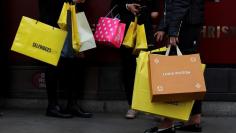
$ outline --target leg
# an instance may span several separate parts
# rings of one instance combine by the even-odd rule
[[[183,32],[180,33],[180,43],[181,47],[184,51],[184,54],[189,54],[196,53],[196,50],[199,43],[199,39],[201,28],[200,26],[192,25],[194,26],[183,27],[181,30],[183,29]],[[201,132],[202,130],[201,126],[200,128],[201,119],[202,101],[195,101],[191,114],[191,116],[188,122],[183,125],[183,126],[179,128],[179,130],[192,131],[197,132]]]
[[[123,68],[122,72],[123,76],[123,81],[126,94],[126,95],[128,102],[129,106],[131,106],[132,102],[133,88],[135,76],[136,64],[136,58],[133,54],[132,56],[132,49],[128,49],[123,47],[121,47],[122,64]],[[133,119],[131,118],[135,118],[137,112],[131,109],[129,109],[126,115],[126,118]]]
[[[65,61],[64,66],[63,72],[63,76],[65,80],[66,86],[67,87],[66,90],[68,103],[67,104],[67,109],[68,113],[70,113],[75,116],[85,118],[90,118],[92,117],[92,113],[91,113],[84,111],[78,103],[78,100],[79,96],[83,96],[78,94],[82,92],[83,91],[78,89],[84,89],[84,85],[85,69],[85,65],[83,60],[81,59],[69,59]]]
[[[66,118],[70,118],[73,116],[64,112],[63,111],[59,105],[58,103],[57,88],[57,83],[58,79],[57,70],[56,70],[57,68],[53,66],[49,66],[49,67],[46,71],[46,84],[48,99],[48,106],[46,111],[46,115],[49,116],[53,117]]]
[[[201,111],[202,101],[195,101],[194,105],[193,106],[192,113],[191,111],[191,116],[188,122],[176,129],[184,131],[201,132],[202,130],[202,129],[200,125],[201,121]]]
[[[123,48],[122,46],[122,60],[123,70],[122,70],[124,85],[127,98],[129,106],[130,104],[131,106],[132,100],[133,88],[135,75],[136,65],[136,58],[133,54],[132,56],[132,51],[131,49]]]

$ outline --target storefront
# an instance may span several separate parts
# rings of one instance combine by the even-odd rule
[[[205,14],[206,22],[203,28],[202,37],[203,38],[202,43],[199,49],[202,56],[202,61],[208,65],[205,75],[206,82],[208,90],[206,100],[212,100],[231,101],[236,100],[235,91],[236,93],[236,56],[234,49],[236,42],[235,38],[236,34],[236,18],[234,14],[236,1],[232,0],[207,0],[206,3]],[[17,2],[14,0],[9,0],[2,2],[4,6],[2,13],[4,13],[1,35],[5,39],[0,43],[5,45],[4,49],[9,57],[8,63],[9,63],[10,86],[9,97],[30,98],[32,97],[45,98],[45,75],[44,71],[46,67],[40,62],[16,53],[9,51],[22,15],[30,17],[35,19],[39,19],[38,0],[22,0],[21,2]],[[121,80],[121,70],[119,50],[118,49],[102,47],[88,53],[87,66],[86,71],[87,73],[85,85],[85,98],[90,99],[107,99],[120,100],[125,99],[124,91]],[[109,10],[110,0],[87,0],[85,11],[87,17],[91,25],[95,24],[99,16],[104,16]]]

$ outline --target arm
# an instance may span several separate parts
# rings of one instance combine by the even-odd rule
[[[169,18],[169,25],[168,34],[171,36],[177,37],[179,35],[179,31],[181,23],[181,22],[184,18],[184,17],[188,11],[190,7],[191,1],[192,0],[173,0],[172,2],[172,6],[171,10],[169,14],[167,14],[167,18]]]

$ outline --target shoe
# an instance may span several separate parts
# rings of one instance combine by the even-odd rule
[[[166,129],[161,130],[163,129],[158,129],[158,132],[156,133],[175,133],[176,132],[174,127],[171,127]]]
[[[158,127],[154,127],[149,129],[148,129],[143,132],[146,133],[175,133],[175,129],[176,128],[172,127],[165,129],[158,129]]]
[[[129,109],[126,114],[125,117],[128,119],[134,119],[136,116],[138,112],[132,109]]]
[[[63,111],[62,110],[60,106],[56,105],[52,106],[48,106],[47,110],[46,111],[46,116],[54,117],[61,118],[72,118],[73,116],[72,115],[67,113]]]
[[[201,132],[202,130],[202,126],[201,128],[200,124],[192,124],[190,125],[186,125],[178,126],[180,127],[176,128],[177,130],[186,131],[197,132]]]
[[[158,127],[155,127],[148,129],[143,132],[145,133],[158,133]]]
[[[89,112],[84,111],[82,108],[77,105],[72,105],[74,106],[68,106],[67,108],[67,112],[75,116],[83,118],[89,118],[93,117],[93,114]]]

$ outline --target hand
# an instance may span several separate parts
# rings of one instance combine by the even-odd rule
[[[178,37],[170,37],[169,40],[170,45],[174,46],[178,45],[176,44],[179,43]]]
[[[159,12],[151,12],[151,18],[153,19],[157,19],[159,15]]]
[[[141,5],[139,4],[134,3],[132,4],[127,4],[127,9],[130,11],[135,15],[137,15],[139,13]]]
[[[157,38],[156,39],[157,42],[161,42],[163,40],[165,33],[164,31],[158,31],[153,35]]]
[[[82,59],[86,58],[85,57],[85,54],[82,52],[80,52],[76,54],[76,57]]]

